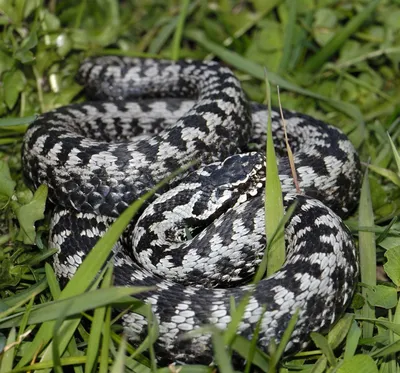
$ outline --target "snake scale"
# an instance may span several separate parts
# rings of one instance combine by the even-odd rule
[[[86,95],[93,101],[69,105],[44,114],[31,124],[25,135],[22,154],[25,178],[33,189],[44,183],[49,186],[49,198],[54,205],[49,246],[60,250],[53,260],[56,273],[61,280],[70,278],[91,248],[127,206],[174,171],[194,160],[200,161],[183,175],[179,175],[147,202],[139,218],[133,222],[113,250],[115,285],[155,286],[156,290],[136,295],[151,305],[159,326],[159,336],[155,344],[158,360],[212,363],[212,347],[210,334],[196,335],[188,339],[180,338],[188,332],[209,323],[225,330],[230,320],[231,301],[239,302],[247,294],[248,302],[237,333],[251,339],[260,319],[258,346],[266,350],[272,338],[279,341],[291,317],[298,310],[298,321],[286,350],[295,352],[307,344],[310,332],[327,330],[345,310],[353,294],[358,272],[357,255],[352,237],[342,221],[356,207],[360,184],[360,165],[357,153],[346,136],[333,127],[306,115],[283,110],[302,194],[296,194],[285,149],[284,137],[279,112],[271,110],[274,141],[280,155],[278,166],[285,208],[297,200],[296,209],[285,226],[286,262],[277,273],[255,284],[249,284],[263,255],[266,244],[264,214],[265,146],[268,111],[265,106],[247,101],[239,82],[230,69],[215,62],[173,61],[106,56],[88,59],[82,62],[77,80],[86,87]],[[146,318],[133,312],[124,315],[122,321],[125,333],[131,342],[140,341],[146,336]]]

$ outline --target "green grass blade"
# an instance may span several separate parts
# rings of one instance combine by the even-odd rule
[[[125,371],[126,342],[126,338],[122,338],[114,363],[111,369],[111,373],[124,373]]]
[[[328,341],[322,334],[314,332],[313,331],[310,335],[311,339],[313,340],[315,344],[323,353],[332,367],[336,366],[336,358],[333,352],[332,348],[328,342]]]
[[[125,356],[125,366],[135,373],[151,373],[151,369],[149,367],[144,365],[133,359],[129,356]],[[157,372],[160,372],[160,370],[157,370]],[[170,372],[168,373],[173,373],[171,372]]]
[[[108,371],[109,363],[108,365],[109,357],[109,346],[111,338],[111,314],[112,312],[111,307],[107,307],[105,315],[103,325],[103,331],[101,348],[100,353],[99,369],[99,373],[107,373]]]
[[[27,324],[28,326],[28,321],[30,314],[31,313],[35,298],[33,296],[30,300],[30,301],[26,307],[20,323],[19,325],[18,338],[19,338],[26,332]]]
[[[69,298],[46,303],[36,306],[31,312],[27,320],[28,324],[35,324],[58,319],[61,312],[66,311],[66,317],[76,315],[82,312],[109,304],[116,303],[127,296],[150,290],[152,289],[148,287],[112,287],[114,288],[100,289],[91,291]],[[18,325],[25,316],[25,312],[21,313],[0,321],[0,328],[7,328]],[[136,301],[132,297],[132,302]]]
[[[5,373],[11,371],[13,365],[15,350],[15,344],[12,348],[11,346],[16,342],[16,329],[12,327],[8,335],[6,343],[6,348],[8,345],[8,349],[4,352],[3,350],[1,355],[0,369],[0,373]]]
[[[284,226],[279,226],[284,216],[283,199],[279,175],[272,133],[271,108],[271,91],[267,75],[265,81],[266,85],[266,91],[268,106],[268,119],[267,134],[266,157],[266,175],[265,198],[265,223],[267,243],[267,276],[271,275],[280,269],[285,260],[285,251]],[[273,241],[274,235],[277,238]]]
[[[311,73],[317,70],[342,46],[345,41],[357,31],[360,27],[371,15],[379,3],[379,0],[373,0],[357,15],[350,20],[343,29],[336,34],[324,47],[312,56],[307,60],[303,67],[303,71]]]
[[[230,300],[231,306],[230,312],[231,320],[223,334],[224,340],[225,345],[230,345],[236,337],[239,325],[243,318],[244,313],[249,301],[250,295],[251,294],[247,294],[240,300],[239,305],[235,306],[233,296]]]
[[[45,269],[46,277],[49,287],[52,296],[54,300],[58,299],[61,293],[61,290],[53,269],[50,265],[51,264],[46,263],[45,265]]]
[[[393,141],[389,134],[388,135],[389,141],[391,146],[395,161],[397,166],[398,172],[399,176],[400,174],[400,154],[399,154]]]
[[[91,326],[89,338],[88,343],[88,347],[86,352],[87,360],[85,366],[85,373],[90,373],[94,370],[94,366],[97,359],[99,349],[101,333],[103,329],[105,316],[107,307],[97,307],[94,312],[93,320]],[[100,288],[104,289],[109,289],[112,284],[112,265],[109,265]]]
[[[253,354],[252,364],[259,367],[263,372],[269,372],[270,363],[269,362],[269,358],[264,352],[257,348],[254,352],[252,352],[253,347],[252,342],[245,338],[239,335],[237,335],[232,344],[232,349],[236,351],[241,356],[245,359],[247,359],[250,353],[255,353]]]
[[[264,254],[264,256],[260,264],[255,276],[254,275],[253,283],[256,283],[260,281],[264,276],[266,272],[267,264],[268,259],[266,254]],[[284,228],[288,220],[289,220],[293,213],[297,205],[297,201],[291,205],[287,209],[283,218],[279,223],[279,229],[283,227]],[[276,239],[276,235],[277,231],[275,231],[275,235],[274,233],[272,237],[272,243]],[[270,244],[268,243],[267,242],[267,246]],[[268,246],[266,249],[267,250],[268,250]]]
[[[89,253],[82,264],[79,267],[76,273],[68,283],[61,294],[60,299],[66,298],[70,296],[86,290],[92,280],[101,268],[108,257],[114,244],[115,244],[125,228],[139,209],[143,203],[145,199],[140,199],[127,208],[121,215],[112,225]]]
[[[220,330],[213,328],[214,330],[212,334],[212,338],[215,358],[218,368],[221,373],[234,373],[230,360],[230,357],[225,347],[224,341]]]
[[[257,322],[256,326],[254,329],[253,335],[250,342],[250,347],[246,360],[246,364],[245,368],[244,373],[250,373],[255,354],[256,354],[257,348],[257,343],[259,338],[259,334],[261,329],[262,317],[264,315],[265,311],[265,306],[262,312],[261,316]]]
[[[171,59],[174,60],[178,60],[180,55],[180,45],[182,37],[185,22],[190,2],[190,0],[182,0],[179,17],[178,20],[172,43],[172,50]]]
[[[358,347],[359,340],[361,335],[361,330],[356,321],[353,321],[350,329],[348,334],[346,338],[346,342],[344,354],[344,360],[350,359],[350,358],[354,356]]]
[[[31,298],[27,298],[29,299],[23,299],[18,303],[8,308],[4,311],[0,313],[0,326],[3,321],[14,317],[14,312],[27,302],[29,302]],[[16,326],[18,325],[11,325],[8,327]]]
[[[361,231],[359,233],[360,270],[361,272],[361,282],[371,286],[376,286],[376,256],[375,235],[373,232]],[[374,227],[374,218],[368,176],[368,171],[365,171],[361,192],[359,208],[359,226]],[[366,302],[362,310],[362,316],[369,318],[375,318],[375,312],[374,308]],[[370,323],[363,323],[363,338],[369,338],[373,336],[373,325]],[[363,287],[362,292],[363,296],[366,297],[368,288]]]
[[[18,373],[23,372],[38,371],[41,373],[46,369],[50,369],[54,367],[54,362],[50,360],[50,361],[41,362],[28,365],[27,366],[14,368],[14,369],[6,373]],[[61,366],[71,366],[79,364],[84,364],[86,360],[86,356],[73,356],[69,357],[60,358]]]
[[[37,116],[33,114],[33,116],[24,117],[20,117],[14,118],[16,117],[5,118],[1,118],[0,121],[0,127],[17,126],[23,126],[24,129],[35,120],[36,120]]]
[[[372,353],[371,352],[371,356],[375,358],[384,357],[388,357],[389,355],[398,353],[400,350],[400,341],[396,341],[396,342],[389,344],[386,346],[377,350]]]
[[[48,288],[48,284],[45,278],[44,278],[38,282],[27,289],[17,294],[2,300],[7,306],[12,307],[16,306],[15,310],[16,309],[29,301],[33,297],[41,293]],[[0,319],[5,317],[5,313],[0,313]],[[7,314],[11,314],[8,311]]]
[[[395,172],[385,168],[369,164],[368,163],[368,168],[375,172],[376,173],[386,178],[392,182],[399,187],[400,187],[400,176],[396,173]]]
[[[397,304],[394,315],[393,320],[394,323],[400,325],[400,298],[397,303]],[[396,334],[393,334],[393,337],[394,341],[399,341],[400,339],[400,335]]]
[[[61,373],[63,372],[61,364],[61,359],[60,352],[62,355],[63,351],[60,351],[59,347],[62,346],[62,338],[60,338],[60,334],[61,328],[66,317],[66,310],[68,309],[68,305],[62,311],[54,324],[53,335],[53,337],[51,345],[52,349],[51,350],[52,360],[54,364],[53,370],[54,368],[55,373]]]
[[[299,316],[299,310],[297,310],[293,315],[290,320],[282,336],[281,340],[276,349],[271,357],[271,369],[275,368],[282,357],[286,347],[289,342],[290,338],[292,334],[295,329]]]

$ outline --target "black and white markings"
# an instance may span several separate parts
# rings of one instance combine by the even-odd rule
[[[157,290],[137,295],[150,305],[159,324],[160,335],[155,345],[158,358],[166,362],[178,361],[211,363],[212,359],[210,336],[204,335],[182,340],[185,333],[210,323],[224,330],[231,320],[230,300],[238,302],[247,294],[249,299],[239,330],[241,335],[251,339],[256,324],[262,317],[258,345],[265,350],[272,338],[278,341],[294,313],[299,310],[299,319],[289,345],[290,350],[300,349],[306,344],[310,332],[328,329],[344,311],[352,296],[358,271],[355,247],[350,234],[337,215],[347,216],[357,203],[360,180],[360,167],[357,154],[347,137],[331,126],[299,113],[284,111],[290,144],[295,152],[294,158],[301,188],[305,194],[323,201],[296,195],[287,159],[283,156],[279,162],[279,170],[286,208],[296,199],[298,206],[285,228],[287,259],[281,270],[256,285],[243,285],[254,273],[265,248],[263,195],[267,109],[261,104],[248,104],[237,80],[230,70],[214,62],[181,61],[177,62],[133,59],[122,57],[101,57],[85,61],[78,76],[92,99],[108,100],[71,105],[42,115],[28,128],[23,145],[24,175],[33,187],[47,183],[51,201],[57,206],[53,216],[50,246],[60,249],[53,262],[57,276],[65,280],[72,276],[87,254],[119,214],[134,200],[178,168],[194,160],[200,160],[200,168],[192,173],[182,175],[150,201],[137,222],[133,222],[122,240],[113,249],[115,285],[155,286]],[[129,312],[123,318],[124,330],[130,340],[139,341],[145,337],[147,329],[145,317]],[[280,155],[284,155],[284,138],[279,112],[274,110],[272,114],[273,136]],[[248,153],[250,144],[257,152]]]

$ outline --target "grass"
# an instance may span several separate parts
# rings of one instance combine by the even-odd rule
[[[157,325],[153,322],[147,339],[136,350],[118,334],[118,328],[110,314],[111,302],[133,308],[151,321],[150,310],[127,295],[143,289],[111,289],[112,268],[107,267],[96,285],[86,290],[136,206],[132,206],[93,250],[96,260],[89,261],[62,292],[47,260],[55,252],[45,243],[49,217],[44,212],[47,190],[43,187],[33,193],[23,184],[20,155],[21,140],[27,126],[39,113],[85,98],[74,79],[80,61],[88,55],[111,54],[170,58],[216,58],[234,69],[249,97],[260,102],[265,99],[265,67],[272,88],[271,103],[277,105],[276,85],[280,86],[282,106],[312,115],[335,125],[347,133],[357,148],[366,167],[358,212],[346,221],[360,247],[361,279],[351,308],[326,336],[312,333],[313,346],[296,356],[280,359],[283,345],[271,347],[269,356],[255,348],[255,342],[234,336],[244,304],[232,308],[232,323],[225,333],[212,329],[216,358],[222,372],[233,371],[230,357],[232,349],[251,359],[262,371],[285,372],[400,372],[398,357],[400,349],[400,305],[398,294],[400,287],[400,159],[398,152],[400,140],[399,112],[400,88],[400,3],[395,0],[338,2],[326,0],[206,1],[169,0],[123,1],[110,0],[84,1],[0,0],[0,332],[0,373],[30,371],[59,372],[67,365],[76,372],[173,371],[181,368],[156,366],[152,344],[157,335]],[[185,366],[181,372],[207,372],[209,366]],[[149,358],[141,355],[144,350],[150,351]],[[85,312],[94,307],[96,311],[90,315]],[[243,370],[250,371],[250,363]]]

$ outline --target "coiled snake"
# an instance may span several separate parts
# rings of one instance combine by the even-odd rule
[[[339,130],[305,115],[284,110],[302,195],[296,195],[287,158],[280,158],[279,171],[286,207],[296,199],[297,206],[285,229],[287,261],[279,272],[255,285],[244,284],[255,272],[265,249],[264,205],[265,157],[262,152],[266,137],[267,109],[262,105],[248,103],[238,81],[230,70],[215,62],[172,61],[115,57],[100,57],[86,60],[80,67],[78,81],[86,86],[87,95],[96,101],[70,105],[42,115],[30,126],[24,138],[23,153],[24,175],[32,187],[48,184],[50,200],[56,205],[52,220],[50,246],[60,249],[54,260],[55,273],[62,279],[71,277],[88,252],[114,219],[132,202],[171,173],[194,159],[200,160],[200,168],[177,178],[154,199],[127,231],[126,238],[114,251],[115,285],[153,285],[158,289],[137,296],[150,304],[159,324],[159,337],[155,346],[159,358],[164,361],[211,362],[212,352],[209,335],[195,336],[189,340],[179,338],[187,332],[208,323],[224,329],[230,321],[230,301],[238,302],[248,293],[249,299],[238,333],[250,339],[261,316],[258,345],[265,350],[273,337],[278,342],[292,315],[298,310],[299,318],[287,349],[298,350],[306,345],[310,331],[327,330],[344,311],[352,296],[358,271],[355,248],[350,234],[338,216],[346,216],[356,206],[360,181],[360,167],[357,154],[350,142]],[[129,313],[123,317],[124,330],[130,340],[141,340],[146,334],[146,320],[140,315]],[[283,133],[278,112],[272,111],[274,139],[277,149],[284,149]]]

